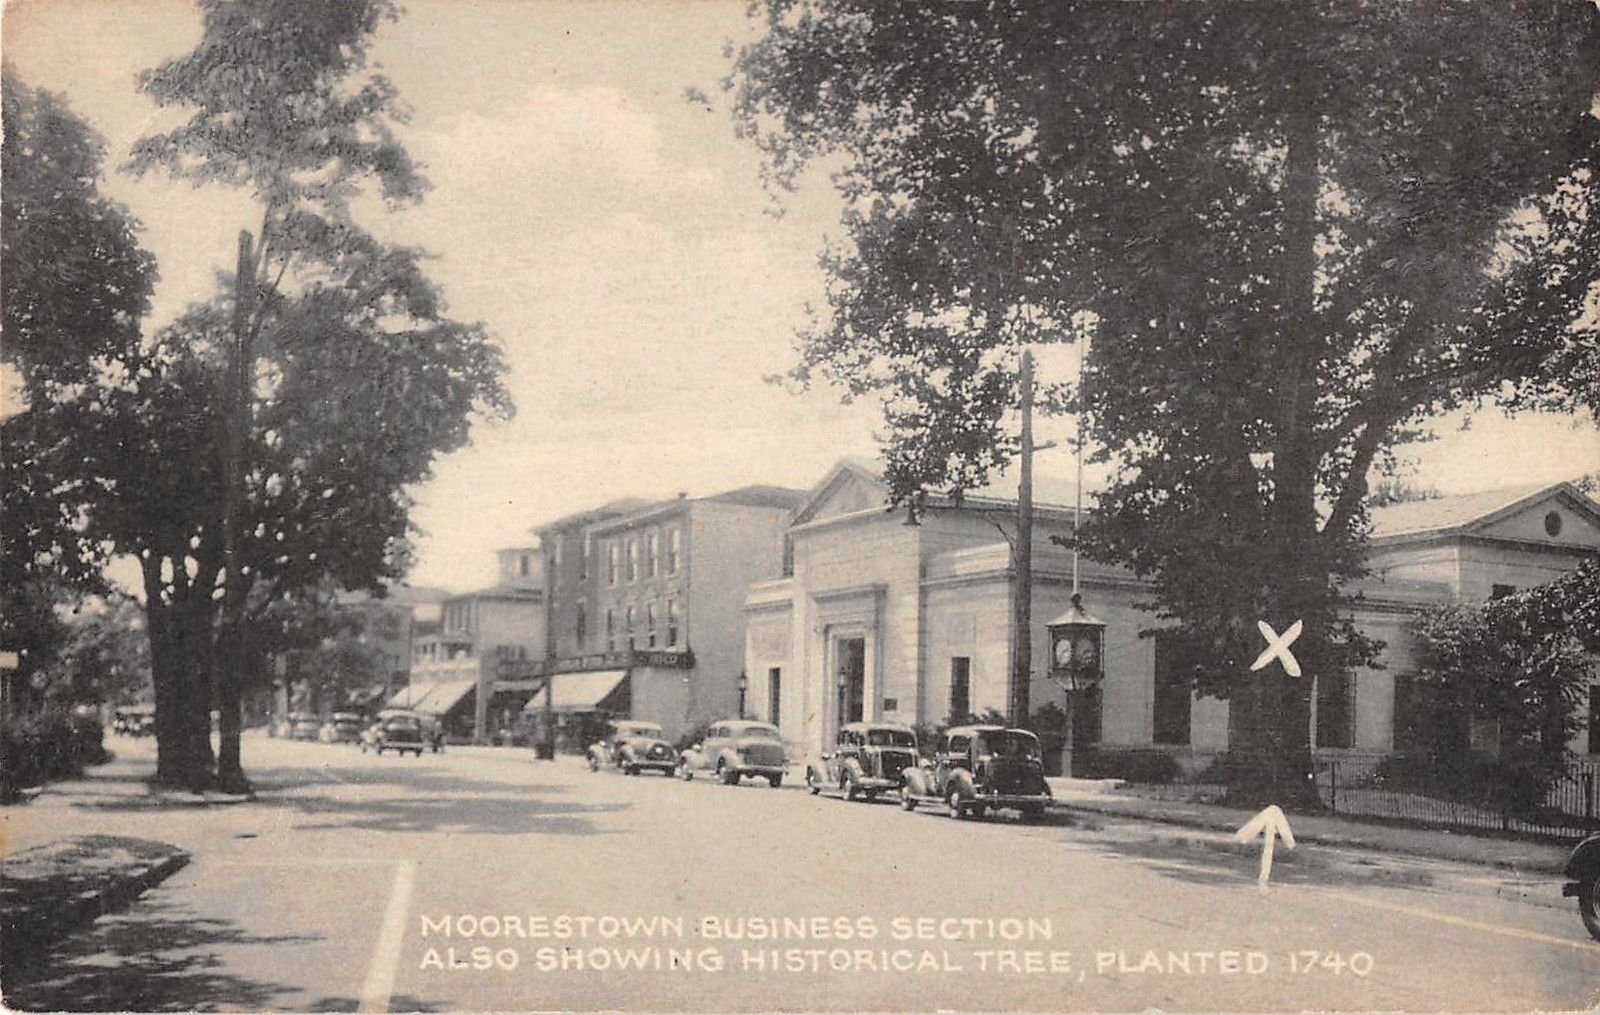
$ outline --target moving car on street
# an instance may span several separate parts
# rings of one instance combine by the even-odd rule
[[[918,764],[917,740],[913,729],[899,724],[859,722],[845,725],[839,730],[834,747],[806,765],[805,784],[814,795],[826,788],[837,788],[846,800],[870,800],[881,792],[901,789],[904,771]]]
[[[385,750],[393,750],[401,754],[411,750],[419,758],[428,742],[421,721],[415,716],[398,715],[384,719],[378,724],[376,740],[374,746],[377,754],[381,756]]]
[[[988,810],[1016,809],[1026,821],[1038,821],[1053,798],[1044,775],[1042,751],[1037,737],[1030,731],[993,725],[969,725],[950,728],[943,735],[933,761],[906,771],[901,791],[903,808],[909,812],[922,802],[944,803],[951,818],[981,818]]]
[[[702,743],[692,746],[683,752],[679,772],[685,780],[691,780],[697,771],[709,771],[727,785],[736,785],[745,777],[766,778],[773,788],[781,786],[788,762],[788,751],[776,727],[767,723],[740,719],[720,721],[711,725]]]
[[[607,723],[605,738],[589,747],[587,754],[590,769],[597,772],[602,765],[614,766],[630,776],[645,770],[657,771],[669,776],[678,768],[679,756],[674,747],[664,739],[662,727],[657,723],[633,720],[618,720]]]

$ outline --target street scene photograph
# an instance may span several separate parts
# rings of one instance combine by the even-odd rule
[[[21,1012],[1579,1012],[1600,1007],[1600,1],[1548,0],[8,0],[0,26],[0,1005]]]

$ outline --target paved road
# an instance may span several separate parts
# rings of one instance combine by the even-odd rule
[[[810,796],[800,790],[590,773],[574,763],[534,763],[525,752],[460,749],[419,759],[363,756],[352,748],[260,740],[247,746],[263,799],[229,807],[155,809],[125,784],[139,766],[125,764],[73,794],[52,794],[4,816],[11,848],[61,834],[103,830],[167,840],[194,850],[195,862],[128,910],[63,943],[40,969],[6,972],[6,1003],[24,1008],[377,1010],[534,1009],[776,1010],[1255,1009],[1494,1010],[1587,1008],[1600,1001],[1600,948],[1586,940],[1574,915],[1456,890],[1463,872],[1440,866],[1318,856],[1313,846],[1280,857],[1269,894],[1257,892],[1255,860],[1137,824],[1025,826],[1003,818],[978,823]],[[1355,877],[1357,870],[1390,870],[1405,885]],[[148,744],[114,744],[133,763]]]

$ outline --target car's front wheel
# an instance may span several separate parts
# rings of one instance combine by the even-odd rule
[[[1600,878],[1582,885],[1578,898],[1581,918],[1585,927],[1594,939],[1600,940]]]
[[[917,797],[912,793],[909,785],[902,783],[900,790],[900,805],[903,810],[909,812],[914,811],[917,805]]]
[[[778,788],[782,786],[783,777],[783,773],[775,773],[768,776],[769,785],[774,788]]]
[[[591,753],[588,758],[588,766],[591,772],[597,772],[600,766],[597,758]]]
[[[965,809],[959,787],[953,786],[947,791],[946,800],[949,817],[959,819],[965,816]]]
[[[812,795],[816,795],[820,794],[822,787],[821,781],[818,777],[816,772],[813,768],[807,767],[804,779],[806,787]]]
[[[717,765],[716,772],[718,776],[725,785],[733,786],[739,784],[740,778],[737,770],[728,765],[725,760],[719,760]]]

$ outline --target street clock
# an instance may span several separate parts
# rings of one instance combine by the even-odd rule
[[[1047,627],[1051,649],[1050,678],[1069,690],[1086,690],[1098,685],[1104,676],[1103,644],[1105,623],[1083,611],[1080,594],[1074,594],[1070,609],[1049,623]]]

